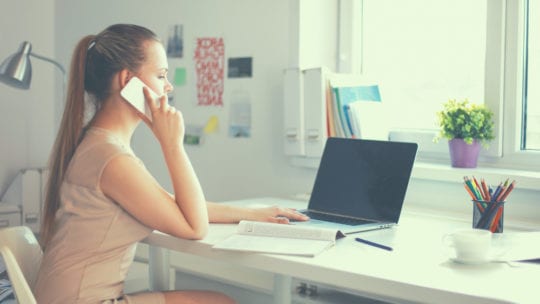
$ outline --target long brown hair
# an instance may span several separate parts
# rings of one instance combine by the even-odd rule
[[[145,42],[152,40],[159,41],[156,35],[150,30],[140,26],[127,24],[117,24],[109,27],[97,35],[89,35],[81,39],[74,50],[70,70],[65,108],[49,162],[49,177],[46,188],[46,193],[41,224],[40,237],[41,246],[45,248],[53,233],[55,215],[60,206],[60,190],[69,164],[85,132],[84,122],[85,104],[85,92],[92,96],[97,112],[101,105],[110,95],[111,81],[115,74],[124,69],[132,71],[137,71],[145,59]]]

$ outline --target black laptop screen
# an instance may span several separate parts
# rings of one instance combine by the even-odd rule
[[[410,177],[417,149],[417,143],[411,143],[339,138],[328,138],[316,177],[309,204],[309,209],[319,211],[379,221],[398,222]]]

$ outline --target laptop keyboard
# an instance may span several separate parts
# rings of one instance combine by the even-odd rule
[[[313,219],[325,221],[348,225],[354,226],[363,224],[372,223],[374,221],[344,217],[333,215],[315,212],[311,212],[306,210],[301,212]]]

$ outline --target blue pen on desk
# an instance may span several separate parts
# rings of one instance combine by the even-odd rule
[[[382,249],[390,251],[394,250],[391,247],[384,245],[373,242],[363,239],[359,238],[355,238],[356,241],[369,245]]]

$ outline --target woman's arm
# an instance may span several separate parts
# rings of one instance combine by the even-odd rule
[[[103,192],[117,202],[132,215],[145,224],[150,227],[178,237],[192,239],[201,239],[207,234],[209,222],[206,201],[202,189],[183,146],[184,128],[183,117],[175,108],[168,105],[165,96],[160,97],[159,106],[154,103],[150,96],[148,89],[144,88],[147,104],[151,110],[152,122],[147,117],[142,117],[146,124],[150,127],[160,144],[170,176],[174,192],[174,196],[169,195],[157,182],[147,170],[134,157],[123,155],[112,159],[106,167],[102,175],[100,184]]]
[[[115,201],[133,216],[148,227],[179,237],[189,239],[200,239],[205,236],[208,228],[208,217],[204,197],[196,179],[191,170],[185,168],[190,166],[187,156],[180,153],[175,161],[179,164],[172,166],[177,169],[171,178],[181,185],[175,186],[175,192],[180,192],[176,196],[172,196],[165,190],[136,158],[128,155],[120,155],[111,160],[102,173],[100,185],[102,192]],[[184,167],[181,171],[179,167]]]
[[[276,206],[257,208],[251,208],[235,206],[211,202],[207,202],[208,213],[210,222],[217,223],[235,223],[241,220],[247,220],[280,223],[288,223],[290,219],[300,221],[304,221],[309,219],[309,217],[297,212],[293,209]]]

